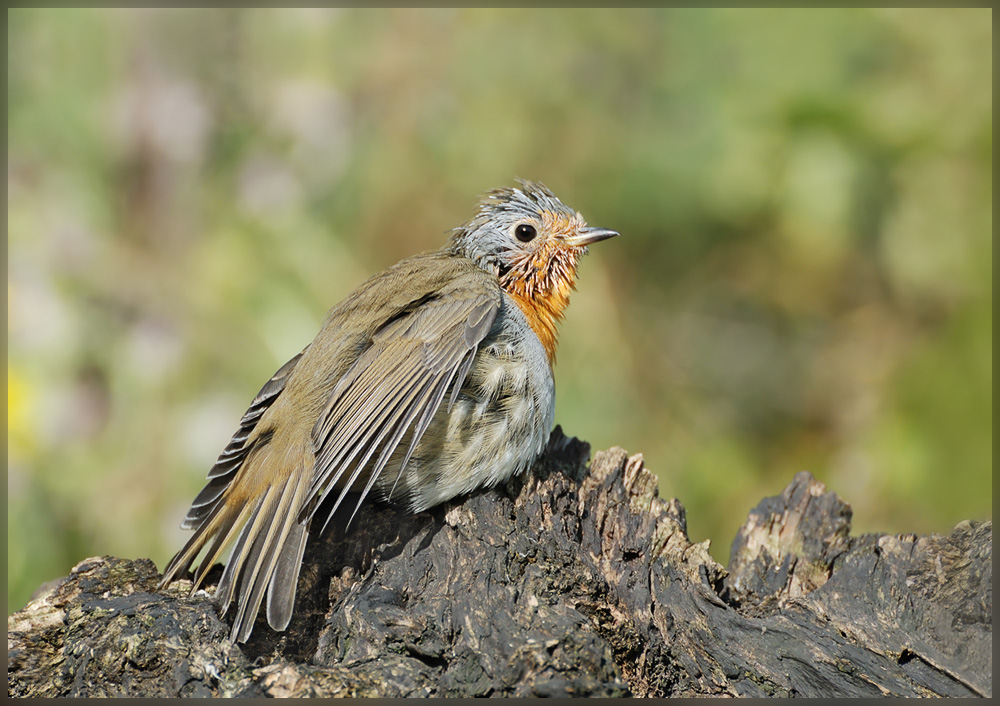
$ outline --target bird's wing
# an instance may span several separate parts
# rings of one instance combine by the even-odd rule
[[[503,299],[498,284],[482,271],[472,267],[426,291],[416,291],[410,304],[398,310],[375,331],[368,346],[337,382],[324,409],[313,428],[313,444],[316,455],[313,478],[300,519],[312,518],[320,504],[336,489],[341,490],[330,517],[356,483],[364,482],[355,514],[403,438],[409,434],[409,443],[397,475],[397,479],[450,389],[450,405],[454,402],[480,345],[492,328]],[[371,468],[370,476],[361,477],[367,466]]]
[[[305,351],[303,351],[284,364],[265,384],[254,398],[241,420],[239,428],[208,474],[208,483],[194,500],[190,509],[182,524],[182,529],[197,529],[209,514],[245,460],[252,447],[247,441],[262,416],[283,390],[287,380]]]
[[[254,398],[240,422],[240,426],[208,474],[208,482],[193,502],[189,511],[182,524],[182,529],[195,529],[195,533],[165,568],[161,586],[165,585],[187,570],[208,539],[215,535],[216,539],[198,570],[195,586],[199,584],[228,541],[232,539],[231,532],[239,516],[228,513],[220,520],[216,519],[224,505],[223,494],[231,484],[252,450],[261,438],[248,442],[260,419],[282,392],[289,377],[306,351],[305,350],[284,364],[264,385]]]
[[[202,583],[212,565],[230,543],[236,542],[215,596],[225,610],[235,595],[238,606],[231,639],[247,640],[266,589],[268,622],[277,630],[285,629],[290,619],[304,546],[314,508],[333,488],[350,487],[358,478],[357,471],[378,451],[377,475],[409,429],[411,452],[451,386],[457,395],[478,347],[491,328],[503,299],[497,280],[472,264],[439,251],[407,259],[370,279],[332,309],[321,332],[304,351],[284,365],[260,390],[242,419],[240,426],[208,475],[208,482],[195,500],[182,526],[196,532],[165,568],[161,588],[187,570],[201,551],[208,547],[197,570],[192,592]],[[297,435],[298,422],[318,414],[318,421]],[[448,267],[434,266],[433,261],[448,261]]]

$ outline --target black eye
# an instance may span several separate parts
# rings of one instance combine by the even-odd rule
[[[515,236],[520,241],[526,243],[535,238],[537,234],[535,227],[529,224],[519,224],[515,230]]]

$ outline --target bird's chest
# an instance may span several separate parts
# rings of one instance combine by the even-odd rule
[[[503,307],[491,333],[482,343],[462,392],[467,401],[467,407],[471,422],[491,431],[499,443],[518,444],[526,437],[535,438],[539,424],[545,426],[544,433],[546,442],[554,418],[555,398],[554,382],[550,363],[544,347],[521,311],[511,299],[505,295]]]
[[[554,422],[555,392],[551,368],[544,347],[515,303],[505,295],[503,306],[491,331],[481,344],[462,389],[451,409],[447,396],[414,455],[418,473],[404,474],[414,484],[408,491],[413,509],[419,510],[480,487],[490,487],[526,469],[544,449]]]

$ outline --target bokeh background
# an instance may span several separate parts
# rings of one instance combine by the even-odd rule
[[[559,424],[597,449],[618,445],[644,456],[664,495],[684,502],[693,540],[712,539],[712,555],[725,563],[736,530],[757,500],[779,493],[797,471],[808,469],[854,507],[856,532],[945,532],[960,521],[992,514],[992,15],[989,9],[903,10],[45,10],[8,10],[8,612],[23,606],[35,588],[90,555],[149,556],[161,567],[186,536],[177,526],[253,395],[274,370],[311,340],[329,308],[369,275],[415,252],[439,246],[469,216],[480,193],[520,176],[543,181],[594,225],[617,228],[623,237],[591,248],[563,329],[556,371]]]

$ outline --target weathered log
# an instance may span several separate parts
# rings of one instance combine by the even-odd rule
[[[510,696],[621,695],[862,696],[992,696],[992,522],[963,522],[948,536],[850,536],[850,508],[807,473],[799,473],[780,496],[766,499],[753,510],[734,543],[729,572],[710,558],[707,543],[693,544],[687,538],[684,509],[677,500],[662,501],[642,459],[615,448],[596,454],[588,469],[589,446],[556,430],[542,459],[523,477],[414,516],[371,504],[359,513],[349,531],[337,525],[308,547],[293,621],[285,633],[272,632],[261,617],[246,646],[227,642],[228,627],[204,590],[188,598],[184,580],[157,594],[158,569],[148,560],[86,559],[8,620],[8,696]]]

